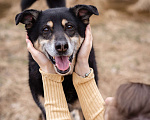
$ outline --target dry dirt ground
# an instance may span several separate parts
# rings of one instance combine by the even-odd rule
[[[89,0],[85,4],[92,4],[98,7],[100,12],[100,17],[93,16],[91,20],[92,24],[92,31],[94,39],[94,44],[96,55],[100,81],[99,82],[99,88],[104,98],[114,95],[116,90],[120,84],[130,81],[138,81],[145,82],[150,84],[150,27],[149,14],[144,15],[140,14],[128,14],[123,12],[119,12],[112,9],[105,11],[102,10],[99,0],[95,0],[95,2]],[[32,99],[28,85],[28,66],[27,53],[25,39],[25,31],[23,25],[15,26],[14,18],[16,14],[20,12],[19,0],[15,0],[10,2],[9,0],[1,0],[0,3],[0,67],[0,120],[38,120],[38,118],[40,111],[35,104]],[[45,9],[47,8],[45,3],[40,0],[36,4],[32,6],[32,8]],[[71,2],[68,0],[67,2],[67,6],[73,6],[73,4],[85,3],[85,0],[74,0]]]

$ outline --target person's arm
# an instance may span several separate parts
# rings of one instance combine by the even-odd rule
[[[52,64],[43,53],[40,52],[34,48],[30,40],[28,39],[26,39],[27,44],[27,48],[36,62],[37,62],[40,67],[40,72],[42,75],[43,84],[44,92],[45,105],[46,115],[47,120],[71,120],[70,114],[68,108],[68,107],[62,85],[63,79],[64,78],[57,74],[56,75]]]
[[[75,73],[73,73],[73,82],[78,96],[83,113],[86,120],[103,120],[104,114],[104,105],[105,103],[102,97],[98,88],[94,79],[93,69],[91,69],[91,72],[87,78],[83,78],[77,74]]]
[[[80,103],[84,116],[86,120],[103,120],[104,118],[104,106],[105,102],[104,101],[96,84],[94,77],[93,69],[89,68],[88,60],[90,52],[92,45],[92,36],[90,27],[89,24],[86,30],[86,37],[84,42],[79,52],[76,65],[75,67],[75,71],[73,74],[73,83],[75,87]],[[86,73],[90,73],[89,72],[91,73],[87,76],[89,77],[83,78],[84,77]]]
[[[47,120],[71,120],[70,114],[68,108],[68,107],[62,85],[63,77],[57,74],[46,73],[44,72],[40,69],[40,71],[42,75],[43,85],[44,91],[45,107]]]

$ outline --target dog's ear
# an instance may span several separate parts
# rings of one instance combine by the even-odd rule
[[[90,16],[94,14],[95,15],[99,15],[98,11],[96,7],[91,5],[77,5],[69,9],[80,19],[81,19],[84,24],[89,24],[89,18],[92,17]]]
[[[16,23],[17,26],[20,22],[21,23],[25,24],[25,28],[28,29],[29,29],[33,26],[34,22],[38,19],[39,15],[41,12],[42,11],[36,11],[38,10],[29,9],[31,10],[26,10],[16,15],[15,19]]]

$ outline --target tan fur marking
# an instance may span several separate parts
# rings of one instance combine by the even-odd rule
[[[44,44],[46,44],[50,41],[42,39],[40,41],[40,45],[39,49],[43,52],[43,48]]]
[[[79,36],[80,37],[75,36],[74,37],[70,37],[70,40],[78,42],[77,43],[77,47],[81,47],[80,46],[82,43],[84,39],[85,38],[83,38]]]
[[[73,73],[75,62],[76,57],[74,57],[71,64],[71,68],[72,68],[70,72],[71,73]]]
[[[38,40],[37,39],[35,43],[34,41],[34,46],[38,51],[39,49],[39,47],[40,45]]]
[[[84,39],[85,38],[79,37],[80,41],[79,45],[80,44],[81,45],[83,43]]]
[[[89,24],[89,20],[84,20],[82,21],[86,24]]]
[[[53,27],[53,23],[54,22],[50,21],[46,24],[52,28]]]
[[[38,50],[42,52],[43,52],[43,45],[47,43],[49,41],[47,40],[46,40],[38,38],[36,41],[35,43],[34,41],[34,47]]]
[[[62,20],[62,24],[64,27],[66,23],[67,23],[69,22],[65,19]]]

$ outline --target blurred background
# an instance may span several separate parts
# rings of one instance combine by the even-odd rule
[[[98,8],[100,15],[98,16],[92,16],[91,21],[92,31],[94,39],[94,44],[99,74],[99,88],[102,95],[104,99],[109,96],[114,96],[115,92],[119,85],[125,83],[129,81],[141,82],[150,84],[150,0],[67,0],[67,7],[73,6],[77,4],[90,4],[95,6]],[[28,85],[28,61],[27,57],[28,53],[26,48],[25,37],[26,33],[23,25],[16,26],[14,21],[15,15],[21,11],[20,6],[20,0],[0,0],[0,120],[38,120],[40,111],[33,101]],[[44,10],[48,8],[46,4],[45,0],[38,0],[31,8],[40,10]]]

